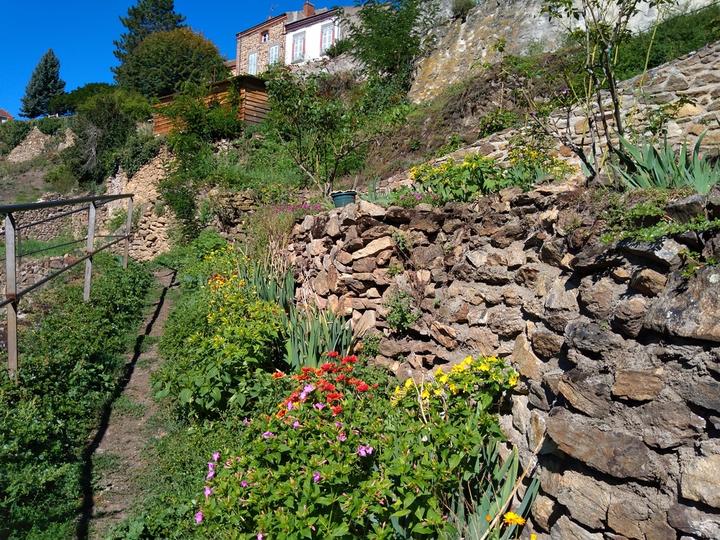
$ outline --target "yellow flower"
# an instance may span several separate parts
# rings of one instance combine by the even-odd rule
[[[537,540],[537,538],[538,538],[536,533],[531,533],[530,536],[530,540]]]
[[[428,399],[430,396],[429,390],[425,389],[421,392],[421,398],[424,399]]]
[[[406,389],[408,389],[412,387],[414,383],[413,379],[412,378],[408,378],[405,382],[404,385]]]
[[[513,512],[507,512],[503,518],[505,525],[519,525],[521,526],[525,524],[526,520],[519,515]]]
[[[518,375],[515,373],[509,377],[508,384],[512,387],[516,386],[518,382]]]
[[[457,394],[458,392],[458,388],[454,383],[450,383],[449,386],[449,388],[452,394]]]
[[[437,378],[437,381],[442,384],[444,385],[445,384],[449,381],[449,377],[448,375],[443,373],[442,375]]]

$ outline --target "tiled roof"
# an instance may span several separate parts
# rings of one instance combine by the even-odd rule
[[[10,113],[5,110],[1,108],[0,109],[0,117],[3,117],[12,120],[13,118],[13,117]]]

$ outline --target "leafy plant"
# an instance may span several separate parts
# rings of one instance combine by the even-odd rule
[[[689,153],[686,141],[678,153],[666,141],[659,149],[652,145],[634,145],[625,139],[621,139],[622,147],[631,159],[626,168],[614,164],[613,169],[628,189],[645,189],[652,188],[669,189],[685,187],[691,187],[698,193],[707,194],[720,179],[720,164],[714,164],[700,155],[700,148],[704,134],[697,138],[699,139]]]
[[[406,292],[402,291],[398,291],[390,296],[385,306],[388,310],[386,321],[389,327],[396,332],[406,332],[420,317],[420,313],[413,306],[413,298]]]
[[[476,0],[453,0],[452,7],[453,18],[465,20],[470,11],[476,6]]]
[[[425,164],[411,169],[410,174],[412,179],[420,189],[434,193],[442,204],[452,201],[467,202],[482,194],[496,191],[506,185],[502,170],[493,159],[476,154],[465,158],[462,162],[458,163],[453,160],[448,160],[438,165]]]
[[[486,137],[494,133],[496,133],[517,125],[519,121],[518,114],[514,111],[501,108],[498,108],[482,116],[480,119],[478,128],[480,137]]]
[[[352,42],[348,39],[340,39],[332,45],[325,50],[325,54],[330,58],[336,58],[347,52],[352,51]]]
[[[162,144],[161,140],[157,138],[151,133],[138,132],[128,138],[120,152],[119,161],[120,165],[130,178],[136,173],[146,164],[158,155]]]
[[[22,142],[33,126],[28,122],[13,120],[2,124],[0,124],[0,155],[4,155],[9,153],[13,149]]]
[[[325,351],[331,350],[349,352],[353,339],[352,331],[348,321],[327,311],[314,309],[298,310],[293,307],[287,316],[286,328],[285,359],[286,363],[294,369],[299,369],[304,366],[317,367],[321,361]]]

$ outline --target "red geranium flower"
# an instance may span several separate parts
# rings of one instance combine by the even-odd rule
[[[323,381],[320,385],[321,390],[325,392],[334,392],[337,388],[332,384],[326,381]]]
[[[280,410],[279,410],[277,414],[276,413],[277,418],[282,418],[287,414],[287,410],[286,409],[282,409]]]
[[[334,370],[335,368],[335,364],[333,363],[328,362],[321,365],[320,370],[323,372],[330,372]]]
[[[337,401],[342,399],[343,397],[341,393],[337,392],[331,392],[333,393],[328,393],[326,397],[328,402]]]
[[[352,364],[356,362],[357,362],[358,358],[354,355],[350,355],[343,358],[341,362],[343,364]]]
[[[335,405],[337,406],[332,406],[331,409],[333,416],[336,416],[342,412],[342,410],[343,410],[341,405]]]
[[[285,377],[285,374],[282,372],[278,370],[277,370],[272,374],[272,378],[275,379],[280,379]]]
[[[335,358],[339,357],[339,353],[335,351],[331,351],[327,353],[326,353],[329,358]]]
[[[338,376],[337,374],[336,380],[339,382],[343,382],[346,378],[347,377],[343,374],[339,374]]]
[[[370,388],[368,384],[362,381],[360,381],[356,386],[357,391],[362,392],[366,392]]]
[[[308,367],[306,366],[301,368],[302,373],[306,373],[305,374],[314,372],[315,370],[314,368]]]

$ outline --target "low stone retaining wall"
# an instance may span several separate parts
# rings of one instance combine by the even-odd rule
[[[582,209],[580,191],[569,185],[547,185],[526,194],[513,189],[473,206],[451,204],[441,209],[420,205],[416,209],[384,208],[364,202],[308,218],[296,226],[288,255],[297,269],[298,297],[351,316],[357,333],[382,331],[377,360],[402,378],[428,376],[435,367],[452,365],[470,353],[508,357],[523,375],[524,387],[513,396],[501,423],[509,440],[519,448],[523,464],[531,462],[533,449],[539,448],[540,491],[528,528],[542,539],[663,538],[720,538],[720,311],[720,267],[702,267],[686,278],[682,270],[686,250],[703,251],[708,258],[720,259],[720,234],[690,234],[652,244],[627,241],[606,246],[595,239],[599,217]],[[387,301],[400,289],[410,296],[421,318],[403,335],[389,331]],[[720,190],[705,198],[691,198],[667,208],[677,216],[704,213],[713,218],[720,218]]]

